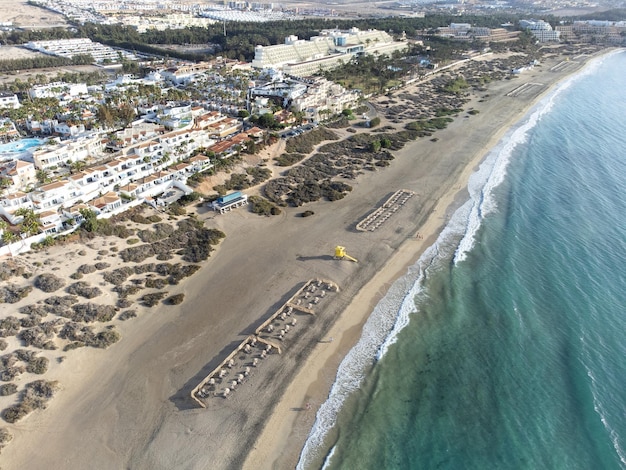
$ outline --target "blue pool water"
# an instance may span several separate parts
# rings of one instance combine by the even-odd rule
[[[26,138],[21,140],[4,144],[0,144],[0,154],[5,153],[19,153],[24,151],[30,148],[39,146],[43,144],[46,140],[35,138]]]

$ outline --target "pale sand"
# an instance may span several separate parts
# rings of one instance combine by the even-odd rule
[[[0,22],[12,22],[14,26],[26,28],[66,27],[68,24],[63,15],[49,10],[28,4],[27,0],[0,0]],[[0,54],[2,54],[2,48],[0,48]]]
[[[505,94],[526,81],[552,84],[566,75],[549,72],[549,63],[519,79],[490,85],[488,100],[467,104],[481,111],[478,116],[460,117],[445,130],[437,133],[438,142],[421,139],[402,150],[389,168],[363,175],[354,184],[354,191],[341,201],[308,204],[316,215],[304,219],[295,217],[303,208],[289,208],[280,216],[265,219],[241,210],[220,217],[202,210],[208,226],[222,229],[228,235],[200,272],[181,285],[187,297],[179,308],[163,307],[125,324],[122,340],[106,351],[92,350],[70,356],[52,379],[60,380],[62,389],[46,411],[34,413],[11,428],[16,438],[2,453],[3,468],[131,468],[135,469],[204,468],[241,468],[248,451],[256,447],[248,462],[248,468],[292,468],[312,422],[313,412],[297,411],[308,401],[317,406],[325,399],[340,359],[358,339],[360,328],[376,301],[437,234],[457,196],[463,198],[466,180],[480,160],[512,122],[516,121],[536,97],[503,98]],[[194,407],[187,394],[245,336],[310,277],[328,278],[343,289],[301,336],[301,344],[253,374],[250,380],[228,400],[217,401],[206,410]],[[353,226],[394,191],[403,188],[419,193],[375,233],[358,233]],[[331,257],[335,244],[342,244],[361,262],[334,261]],[[337,339],[332,343],[316,344],[331,335]],[[414,239],[418,228],[425,240]],[[260,433],[269,418],[268,433]],[[292,381],[296,370],[303,371]]]

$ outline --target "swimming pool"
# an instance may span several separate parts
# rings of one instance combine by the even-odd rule
[[[21,139],[21,140],[4,144],[0,144],[0,154],[5,153],[19,153],[33,147],[39,146],[45,143],[44,139],[31,138]]]

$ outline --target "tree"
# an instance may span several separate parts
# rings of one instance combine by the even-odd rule
[[[105,104],[99,106],[97,110],[96,117],[99,122],[106,128],[111,128],[114,126],[116,118],[115,117],[115,113],[113,109],[110,105]]]
[[[135,109],[127,103],[124,103],[118,108],[117,113],[118,119],[120,120],[124,127],[126,127],[135,119],[136,115]]]
[[[9,244],[12,243],[17,240],[17,236],[11,231],[5,229],[2,234],[2,240],[5,244]]]
[[[370,151],[376,153],[381,150],[381,144],[380,140],[374,140],[370,143],[369,148],[370,146]]]
[[[42,184],[44,184],[51,181],[50,180],[50,179],[48,170],[42,169],[38,170],[37,169],[36,176],[37,180]]]
[[[99,226],[99,222],[97,218],[97,214],[93,210],[89,209],[80,209],[80,213],[84,220],[81,226],[88,232],[96,232]]]
[[[76,161],[69,164],[70,172],[72,174],[77,173],[81,171],[86,167],[86,163],[84,161],[78,160],[80,161]]]
[[[40,232],[41,223],[37,214],[31,209],[24,208],[20,208],[15,211],[15,215],[23,217],[22,221],[20,224],[20,232],[25,234],[34,235]]]

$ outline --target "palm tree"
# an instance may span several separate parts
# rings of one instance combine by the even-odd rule
[[[85,167],[86,165],[84,161],[77,161],[71,162],[69,166],[70,170],[70,174],[73,174],[82,171]]]
[[[1,238],[3,242],[3,243],[8,244],[12,243],[17,240],[17,236],[11,231],[7,230],[4,230]]]
[[[23,219],[20,225],[20,232],[32,235],[36,234],[40,232],[41,220],[40,222],[39,217],[32,209],[20,208],[15,212],[15,216],[22,216]]]
[[[42,184],[49,182],[50,182],[50,179],[48,171],[44,169],[39,169],[41,170],[37,170],[36,175],[37,180]]]

